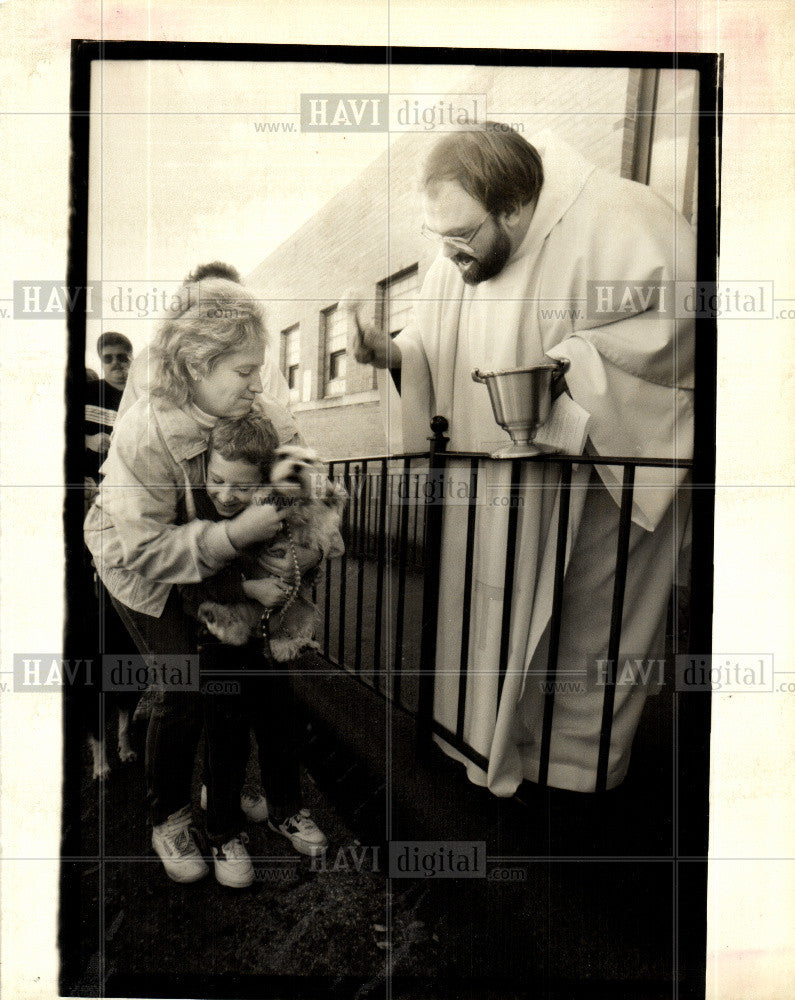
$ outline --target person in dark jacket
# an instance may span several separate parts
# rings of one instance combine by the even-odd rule
[[[85,476],[98,484],[100,476],[99,471],[110,446],[110,439],[127,379],[133,355],[132,344],[126,336],[117,332],[105,332],[98,339],[96,348],[102,364],[102,378],[96,381],[87,381],[85,396]]]

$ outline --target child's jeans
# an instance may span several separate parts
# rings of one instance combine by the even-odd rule
[[[260,775],[272,818],[280,821],[300,809],[300,782],[292,688],[285,664],[277,664],[263,654],[261,640],[255,640],[243,647],[228,646],[205,636],[200,642],[200,660],[204,687],[205,737],[204,776],[207,793],[207,834],[213,844],[220,845],[237,835],[243,826],[240,798],[249,756],[250,732],[253,728],[257,740]],[[220,681],[221,690],[212,693],[206,688],[210,683],[217,688]],[[223,685],[229,685],[229,692],[223,692]]]
[[[259,769],[263,790],[268,801],[271,822],[280,822],[297,812],[302,806],[296,708],[288,663],[274,661],[268,656],[262,656],[261,668],[267,672],[263,675],[250,675],[244,679],[244,707],[248,723],[257,740]]]

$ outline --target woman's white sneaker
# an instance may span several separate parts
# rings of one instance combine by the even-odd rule
[[[220,884],[233,888],[245,888],[251,885],[254,880],[255,874],[251,860],[243,841],[246,835],[241,833],[240,837],[236,837],[219,847],[212,847],[213,859],[216,879]]]
[[[191,883],[200,880],[208,873],[209,869],[190,831],[191,817],[190,807],[186,806],[175,813],[171,814],[165,822],[153,827],[152,838],[152,846],[162,861],[167,874],[174,882]]]
[[[302,809],[278,825],[269,821],[270,829],[280,834],[290,841],[295,849],[300,853],[312,857],[318,856],[327,850],[328,843],[327,838],[312,819],[308,809]]]
[[[269,813],[268,802],[264,795],[258,795],[241,794],[240,803],[242,811],[251,822],[261,823],[267,821]]]
[[[241,809],[248,819],[253,822],[260,823],[265,822],[268,818],[268,802],[264,795],[255,795],[241,794],[240,801]],[[207,790],[205,785],[201,786],[200,801],[200,805],[203,810],[207,810]]]

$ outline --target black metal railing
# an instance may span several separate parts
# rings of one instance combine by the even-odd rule
[[[357,528],[357,552],[360,548],[366,557],[376,558],[379,542],[380,499],[383,491],[389,507],[407,506],[411,512],[406,519],[394,518],[389,524],[385,541],[387,553],[393,558],[397,558],[405,539],[405,558],[421,569],[422,565],[425,524],[425,506],[423,502],[428,477],[424,470],[416,469],[407,477],[406,459],[414,458],[427,460],[428,452],[411,456],[399,456],[395,458],[378,457],[336,460],[330,464],[337,476],[340,468],[349,493],[352,515]]]
[[[338,460],[328,463],[329,476],[342,482],[350,498],[343,521],[346,555],[326,567],[322,601],[324,609],[323,655],[330,663],[348,672],[415,718],[418,749],[426,751],[436,734],[485,771],[489,760],[466,741],[464,734],[472,618],[471,611],[479,465],[489,457],[479,453],[447,451],[446,418],[434,417],[428,452]],[[614,581],[597,766],[596,791],[606,789],[616,685],[615,665],[619,654],[636,468],[691,469],[692,461],[612,456],[556,454],[510,460],[511,470],[498,676],[498,711],[504,685],[512,618],[519,502],[512,502],[518,493],[523,462],[554,462],[560,472],[560,500],[557,524],[550,635],[540,739],[539,785],[547,785],[555,698],[573,467],[605,465],[623,468]],[[466,532],[458,689],[454,731],[434,717],[442,536],[445,513],[445,478],[450,461],[463,462],[468,471]]]

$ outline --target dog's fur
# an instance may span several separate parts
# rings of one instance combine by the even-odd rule
[[[108,720],[113,719],[119,758],[124,763],[136,761],[137,755],[130,742],[130,722],[138,697],[136,693],[112,690],[101,693],[96,686],[87,683],[75,685],[72,692],[91,754],[93,780],[104,780],[109,776],[110,770],[101,723],[101,707],[103,704]],[[103,587],[96,584],[87,564],[84,584],[86,591],[84,630],[84,640],[88,648],[94,647],[98,664],[103,654],[133,655],[138,651]]]
[[[130,742],[130,727],[131,717],[136,706],[138,695],[131,693],[116,693],[112,696],[106,695],[106,704],[116,709],[118,718],[118,736],[117,749],[120,760],[125,763],[137,761],[137,754]],[[98,713],[88,711],[85,716],[89,747],[92,755],[92,776],[94,780],[106,780],[110,774],[110,767],[106,755],[104,734],[99,733]],[[95,695],[90,701],[95,701]]]
[[[346,497],[343,490],[329,481],[314,452],[298,446],[283,446],[275,451],[268,483],[255,493],[253,503],[270,503],[289,507],[280,536],[261,550],[261,555],[290,555],[291,545],[319,547],[327,558],[341,554],[344,548],[339,531],[342,510]],[[311,593],[317,569],[305,575],[282,609],[274,609],[268,617],[267,628],[272,658],[281,662],[293,659],[306,650],[319,648],[314,639],[316,612]],[[199,616],[211,633],[225,643],[237,646],[243,645],[259,633],[264,614],[264,608],[255,600],[226,605],[207,601],[199,607]]]

